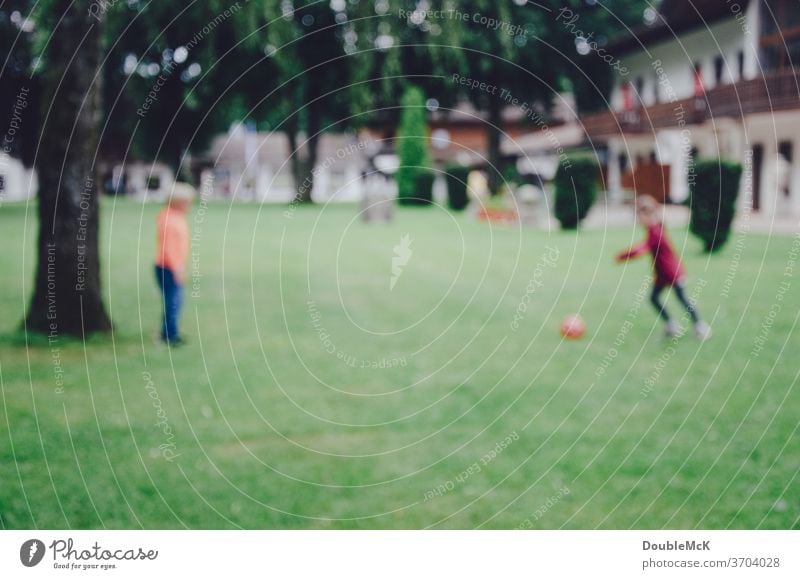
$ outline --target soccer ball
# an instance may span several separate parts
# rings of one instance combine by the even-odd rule
[[[562,336],[567,339],[576,340],[580,339],[584,335],[586,327],[584,322],[578,314],[572,314],[565,317],[562,321],[560,327],[560,331]]]

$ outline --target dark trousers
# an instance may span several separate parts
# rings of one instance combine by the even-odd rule
[[[682,284],[677,283],[671,286],[675,294],[681,303],[686,309],[692,319],[693,323],[697,323],[700,319],[695,307],[687,298]],[[669,322],[670,317],[663,304],[660,299],[661,292],[668,286],[660,285],[654,285],[651,295],[651,301],[661,317],[664,321]]]
[[[180,339],[180,335],[178,329],[178,322],[183,300],[183,289],[182,285],[178,283],[172,271],[161,266],[156,266],[155,271],[158,284],[162,294],[163,309],[161,333],[161,339],[168,343],[176,341]]]

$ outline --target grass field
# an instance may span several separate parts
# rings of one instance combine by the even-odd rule
[[[172,351],[153,344],[159,309],[151,265],[155,206],[108,200],[103,206],[103,277],[115,328],[113,339],[27,344],[18,329],[32,277],[35,215],[21,206],[0,207],[4,251],[0,255],[0,523],[3,528],[597,528],[798,528],[800,515],[799,360],[799,291],[781,289],[794,238],[747,234],[709,260],[683,229],[670,232],[690,271],[688,289],[715,330],[714,338],[701,345],[691,336],[667,342],[647,300],[648,259],[615,266],[612,255],[641,236],[635,227],[565,233],[491,226],[435,209],[400,211],[391,225],[364,225],[350,206],[300,208],[211,205],[193,214],[195,279],[189,283],[183,321],[190,345]],[[583,341],[563,342],[557,330],[563,316],[576,311],[589,328]],[[409,233],[412,255],[390,292],[393,247]],[[63,392],[55,380],[63,369]]]

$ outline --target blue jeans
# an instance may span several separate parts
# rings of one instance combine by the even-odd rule
[[[692,319],[693,323],[697,324],[700,320],[699,315],[695,307],[687,297],[681,283],[672,284],[672,289],[680,302],[686,309]],[[660,299],[660,295],[666,286],[654,285],[651,295],[651,302],[658,312],[662,319],[666,322],[670,322],[671,319],[663,304]]]
[[[169,343],[181,340],[178,328],[178,322],[183,300],[183,286],[177,282],[175,277],[172,271],[161,266],[156,266],[155,271],[158,284],[162,294],[163,310],[161,334],[161,339],[165,342]]]

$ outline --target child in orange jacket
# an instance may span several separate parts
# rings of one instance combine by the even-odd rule
[[[160,336],[162,341],[171,346],[183,344],[183,339],[179,332],[178,325],[183,299],[183,288],[186,276],[186,270],[190,241],[187,213],[195,196],[195,189],[189,184],[176,182],[163,209],[159,213],[157,219],[157,241],[155,263],[156,278],[162,295],[163,311]]]

